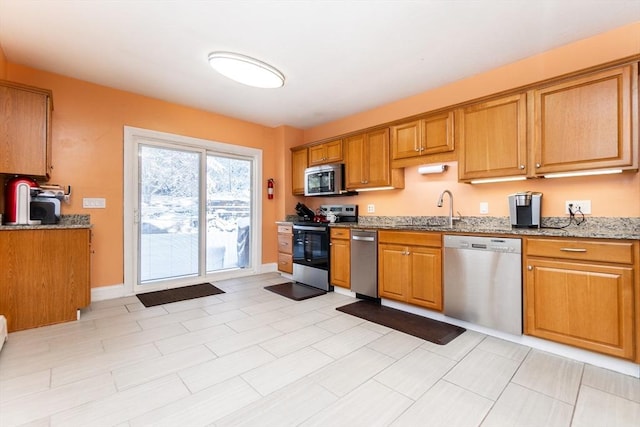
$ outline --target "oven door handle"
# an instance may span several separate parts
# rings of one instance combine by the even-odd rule
[[[313,231],[318,231],[322,232],[326,231],[326,227],[320,226],[295,226],[295,224],[293,228],[294,230]]]

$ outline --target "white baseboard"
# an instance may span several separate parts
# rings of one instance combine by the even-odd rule
[[[114,285],[92,288],[91,291],[91,301],[99,301],[119,298],[132,295],[132,293],[127,291],[124,284],[117,284],[119,285]],[[277,263],[261,264],[256,270],[245,271],[241,270],[232,271],[227,274],[223,273],[218,280],[224,280],[228,278],[257,274],[273,272],[277,272]]]
[[[530,336],[524,335],[513,335],[491,329],[449,317],[441,313],[402,303],[386,299],[381,300],[382,305],[408,312],[436,320],[448,323],[488,335],[530,347],[535,349],[614,371],[640,379],[640,365],[632,362],[550,341],[545,340]]]
[[[124,283],[123,284],[115,285],[101,287],[91,288],[91,301],[99,301],[111,299],[120,298],[126,296]]]

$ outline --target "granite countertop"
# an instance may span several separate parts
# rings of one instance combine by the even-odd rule
[[[542,228],[512,228],[508,217],[462,217],[460,221],[455,221],[452,229],[448,225],[448,217],[439,216],[435,217],[383,216],[360,216],[357,223],[332,223],[330,227],[363,228],[414,231],[427,231],[464,234],[473,233],[492,235],[508,235],[562,237],[605,239],[619,239],[640,240],[640,218],[598,217],[587,217],[585,222],[577,225],[575,221],[570,222],[568,217],[551,217],[542,219]],[[288,215],[287,220],[295,221],[297,217]]]
[[[62,215],[59,224],[43,225],[0,225],[0,231],[36,230],[51,229],[74,229],[91,228],[92,226],[90,222],[90,215],[80,214],[72,214],[68,215]]]

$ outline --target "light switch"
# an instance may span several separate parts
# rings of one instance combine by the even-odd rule
[[[489,212],[489,207],[488,202],[481,202],[479,208],[480,214],[488,214]]]

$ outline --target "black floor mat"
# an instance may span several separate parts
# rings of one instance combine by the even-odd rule
[[[265,287],[265,289],[293,300],[298,301],[322,295],[326,294],[326,291],[320,289],[295,282],[290,282],[286,283],[280,284]]]
[[[336,309],[340,311],[417,337],[443,346],[467,330],[464,328],[388,307],[383,306],[376,302],[363,300],[337,308]]]
[[[224,293],[225,292],[210,283],[204,283],[200,284],[177,288],[159,291],[138,294],[136,295],[145,307],[150,307],[175,302],[187,300]]]

